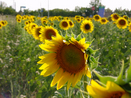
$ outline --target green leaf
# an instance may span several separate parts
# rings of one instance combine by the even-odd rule
[[[86,51],[86,53],[90,55],[91,54],[95,54],[97,50],[98,51],[98,49],[96,50],[93,50],[93,49],[89,47]]]
[[[125,75],[126,73],[126,80],[127,84],[129,82],[131,82],[131,55],[130,58],[130,64],[128,70],[127,68]]]
[[[99,74],[98,73],[97,71],[93,70],[93,71],[95,74],[99,79],[102,83],[106,85],[107,81],[109,81],[116,82],[114,81],[118,78],[117,77],[109,76],[103,76]]]
[[[77,37],[76,39],[77,41],[81,40],[81,32]]]
[[[121,70],[118,77],[117,76],[116,83],[119,85],[123,85],[127,83],[122,79],[123,77],[124,65],[124,60],[122,60],[122,65]]]

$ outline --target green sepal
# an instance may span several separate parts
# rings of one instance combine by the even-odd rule
[[[68,40],[69,42],[70,38],[67,33],[66,33],[65,37],[64,37],[67,42]]]
[[[71,32],[71,37],[75,38],[75,36],[73,32]]]
[[[91,44],[94,40],[94,39],[91,41],[86,41],[86,44]]]
[[[128,82],[126,83],[131,82],[131,55],[130,57],[130,64],[128,68],[125,73],[126,77],[126,82]]]
[[[126,84],[121,86],[121,87],[131,95],[131,82],[130,82]]]
[[[123,76],[124,66],[124,60],[122,60],[122,65],[121,70],[118,77],[117,78],[115,82],[119,85],[123,85],[127,83],[123,80]]]
[[[95,54],[97,50],[98,51],[98,49],[96,50],[93,50],[93,49],[89,47],[86,51],[87,54],[92,55],[90,54]]]
[[[93,70],[93,71],[98,78],[99,78],[100,82],[101,82],[106,85],[107,81],[116,82],[114,81],[118,78],[117,77],[111,76],[104,76],[100,75],[97,71]]]
[[[76,39],[77,41],[81,40],[81,32],[77,37]]]
[[[97,67],[99,62],[98,63],[99,57],[99,56],[95,58],[93,56],[89,56],[89,60],[88,61],[90,62],[88,62],[91,70],[96,68]]]

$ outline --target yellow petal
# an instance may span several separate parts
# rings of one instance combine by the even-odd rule
[[[130,97],[128,93],[124,93],[121,98],[131,98],[131,95]]]
[[[79,44],[83,45],[84,43],[85,45],[85,38],[82,38],[79,42]]]
[[[86,75],[90,78],[91,78],[91,73],[89,69],[89,67],[86,71]]]
[[[61,67],[57,72],[52,81],[50,86],[52,87],[53,86],[58,82],[61,77],[63,73],[63,69]]]
[[[113,82],[109,81],[107,81],[106,87],[109,92],[119,91],[124,92],[125,92],[124,89],[123,89],[118,85]]]
[[[49,66],[49,64],[45,64],[47,63],[44,64],[38,69],[42,70]]]
[[[53,65],[49,65],[46,72],[44,73],[44,77],[48,76],[52,74],[58,70],[59,66],[56,61],[55,63],[54,61],[54,63],[51,64]]]
[[[107,89],[98,84],[96,81],[92,80],[91,79],[91,83],[92,87],[94,87],[102,91],[107,91]]]
[[[101,95],[100,97],[99,93],[95,92],[93,88],[91,86],[87,85],[86,90],[87,88],[87,91],[89,94],[90,95],[94,98],[105,98],[109,95],[104,95],[104,92],[102,97]]]
[[[78,82],[79,81],[80,81],[83,74],[84,74],[83,71],[81,71],[74,76],[74,81],[73,79],[72,83],[73,88]]]
[[[40,48],[46,51],[50,52],[51,51],[55,52],[57,49],[57,47],[52,47],[46,44],[42,44],[38,46],[40,47]]]
[[[73,73],[70,77],[69,81],[68,79],[67,90],[69,90],[71,84],[74,78],[74,74]]]
[[[64,72],[62,76],[58,82],[57,86],[57,90],[63,87],[65,83],[69,80],[70,76],[71,76],[70,73],[66,72]]]

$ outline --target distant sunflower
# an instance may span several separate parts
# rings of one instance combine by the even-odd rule
[[[21,19],[19,18],[16,19],[18,23],[21,23]]]
[[[2,23],[0,23],[0,30],[2,27]]]
[[[29,24],[29,21],[25,21],[24,24],[27,25]]]
[[[75,19],[77,20],[76,21],[79,23],[81,22],[81,18],[80,17]]]
[[[117,27],[120,29],[125,29],[127,27],[128,23],[126,19],[122,17],[120,17],[116,22]]]
[[[107,18],[103,17],[100,19],[100,23],[103,24],[107,24],[108,21]]]
[[[46,26],[48,21],[47,19],[41,19],[41,24],[44,26]]]
[[[9,23],[5,20],[4,19],[5,26]]]
[[[3,20],[1,21],[0,21],[2,25],[2,26],[6,26],[6,24],[4,20]]]
[[[124,17],[127,21],[129,17],[127,15],[123,15],[123,19]]]
[[[96,21],[100,21],[101,17],[97,14],[93,16],[93,19]]]
[[[92,22],[93,21],[88,20],[84,20],[81,24],[80,28],[83,33],[89,33],[90,31],[90,33],[94,30],[94,26]]]
[[[85,52],[85,51],[89,46],[90,45],[85,43],[85,38],[82,39],[78,41],[76,40],[72,37],[70,41],[65,41],[62,36],[58,35],[57,37],[52,37],[52,40],[48,41],[49,40],[45,41],[45,44],[41,44],[40,47],[42,49],[49,52],[49,53],[39,57],[41,60],[37,63],[40,64],[44,64],[38,69],[42,70],[41,75],[43,75],[45,77],[50,75],[56,72],[56,73],[51,83],[51,87],[55,85],[57,82],[57,90],[63,87],[66,82],[68,82],[67,85],[67,91],[71,85],[72,84],[73,88],[77,83],[81,79],[83,75],[86,75],[91,78],[91,74],[88,67],[87,62],[88,56]]]
[[[118,20],[120,16],[116,13],[112,13],[114,14],[111,14],[111,18],[113,22],[114,21]]]
[[[41,35],[40,30],[45,27],[42,26],[39,26],[35,28],[32,33],[33,37],[37,40],[40,40],[40,33]]]
[[[59,24],[59,25],[61,29],[65,30],[69,29],[70,25],[68,21],[69,20],[62,20]]]
[[[131,32],[131,23],[129,23],[128,28],[129,32]]]
[[[39,26],[35,23],[30,23],[28,27],[29,27],[29,29],[28,33],[31,34],[32,34],[33,29],[34,29]]]
[[[56,36],[55,37],[59,34],[58,33],[57,29],[52,28],[54,27],[49,26],[45,26],[44,28],[40,30],[40,34],[41,33],[39,37],[40,37],[40,42],[41,40],[44,44],[45,40],[52,40],[52,36]]]
[[[70,27],[73,28],[74,26],[74,25],[73,21],[69,20],[68,19]]]

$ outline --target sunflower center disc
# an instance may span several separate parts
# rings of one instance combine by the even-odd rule
[[[61,50],[59,59],[60,61],[60,65],[64,70],[69,72],[72,73],[76,73],[80,71],[85,65],[84,53],[78,48],[75,46],[71,44],[69,45],[64,45]]]
[[[122,92],[115,92],[115,94],[114,92],[110,98],[121,98],[122,94]]]
[[[116,19],[120,18],[116,15],[114,15],[114,18]]]
[[[90,25],[88,24],[86,24],[85,27],[86,30],[89,30],[90,29]]]
[[[51,31],[50,29],[46,31],[46,38],[50,40],[51,40],[51,36],[56,36],[56,34],[52,29]]]
[[[62,23],[63,27],[67,27],[68,26],[67,22],[64,22]]]
[[[120,20],[119,24],[120,22],[120,25],[125,25],[127,23],[123,20]]]

